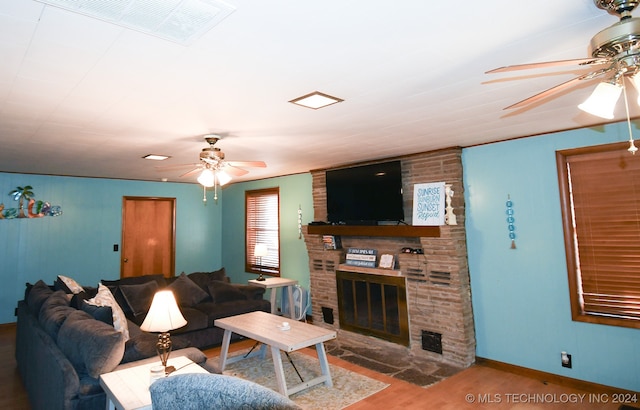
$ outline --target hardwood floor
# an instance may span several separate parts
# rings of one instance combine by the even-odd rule
[[[329,356],[330,363],[390,384],[390,386],[378,393],[348,407],[349,410],[367,410],[372,408],[397,409],[407,410],[428,408],[441,410],[456,409],[583,409],[619,409],[620,403],[613,403],[611,394],[590,392],[539,381],[534,378],[518,375],[484,365],[475,365],[437,384],[424,388],[369,370],[335,357]],[[15,345],[15,325],[0,325],[0,359],[5,365],[0,368],[0,409],[30,409],[27,396],[18,374],[14,355]],[[254,341],[244,340],[233,344],[231,350],[245,349],[252,346]],[[218,357],[219,347],[204,350],[208,357]],[[303,349],[306,354],[315,355],[315,349]],[[629,403],[640,407],[638,403]]]

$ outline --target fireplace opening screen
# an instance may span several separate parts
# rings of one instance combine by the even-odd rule
[[[336,271],[338,295],[340,328],[362,334],[374,336],[397,343],[405,345],[409,345],[409,335],[405,277],[400,277],[352,272]]]

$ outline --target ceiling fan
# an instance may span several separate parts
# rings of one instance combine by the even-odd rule
[[[629,151],[634,154],[637,149],[633,143],[625,83],[625,79],[629,78],[640,94],[640,18],[635,18],[630,14],[640,2],[640,0],[593,0],[597,7],[617,16],[621,19],[616,23],[593,36],[590,42],[591,58],[552,61],[546,62],[505,66],[485,72],[488,74],[540,68],[575,65],[588,67],[593,66],[593,70],[520,101],[505,108],[510,109],[519,108],[538,101],[576,85],[581,81],[590,80],[607,75],[606,79],[598,85],[590,97],[583,103],[578,106],[582,110],[594,115],[613,120],[613,111],[621,93],[624,93],[624,99],[630,138],[630,144]],[[640,106],[640,97],[638,102]]]
[[[504,109],[518,108],[532,103],[575,85],[582,80],[589,80],[610,73],[612,74],[611,81],[621,81],[622,77],[635,75],[640,69],[640,18],[633,18],[630,12],[639,4],[640,0],[593,0],[596,6],[620,17],[620,21],[596,34],[591,40],[590,45],[591,58],[564,60],[505,66],[485,72],[488,74],[530,69],[573,65],[586,66],[605,66],[598,69],[572,79],[509,106]]]
[[[206,199],[206,188],[214,187],[214,199],[217,200],[217,185],[223,186],[231,180],[233,176],[243,176],[250,172],[243,168],[250,167],[258,167],[263,168],[267,166],[264,161],[226,161],[224,151],[214,145],[222,138],[218,135],[212,134],[207,134],[204,138],[209,145],[207,148],[203,148],[199,155],[199,163],[185,164],[158,168],[163,170],[188,167],[192,167],[192,169],[180,175],[180,178],[189,176],[200,173],[196,180],[205,188],[204,202]]]

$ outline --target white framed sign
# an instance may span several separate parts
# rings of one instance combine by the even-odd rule
[[[413,211],[412,224],[418,226],[435,226],[444,225],[445,221],[445,182],[438,182],[434,183],[414,184],[413,207]]]

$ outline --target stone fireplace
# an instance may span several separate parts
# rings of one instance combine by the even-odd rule
[[[464,201],[462,179],[461,148],[453,148],[399,158],[402,162],[403,190],[406,225],[390,226],[350,226],[315,225],[302,227],[309,256],[311,278],[310,287],[314,324],[336,330],[340,339],[348,339],[380,349],[390,348],[408,357],[415,356],[466,367],[475,362],[475,343],[464,225]],[[384,306],[392,314],[406,302],[406,334],[395,340],[379,333],[382,324],[399,335],[401,326],[398,322],[398,333],[391,317],[383,317],[388,323],[383,324],[360,317],[358,323],[353,316],[345,322],[344,312],[340,313],[338,299],[339,292],[346,293],[337,279],[337,272],[346,272],[348,277],[355,275],[391,275],[405,294]],[[411,226],[413,188],[414,184],[441,181],[451,184],[454,194],[452,201],[458,225],[434,227]],[[356,268],[344,265],[346,249],[350,247],[376,249],[379,254],[394,254],[397,259],[395,270],[371,268]],[[326,221],[326,203],[325,170],[313,171],[314,220]],[[342,249],[324,250],[323,235],[341,236]],[[424,250],[424,254],[404,254],[399,251],[405,247]],[[354,289],[350,290],[354,302],[359,300]],[[367,291],[377,293],[379,288],[375,285]],[[376,314],[369,311],[366,315]]]

